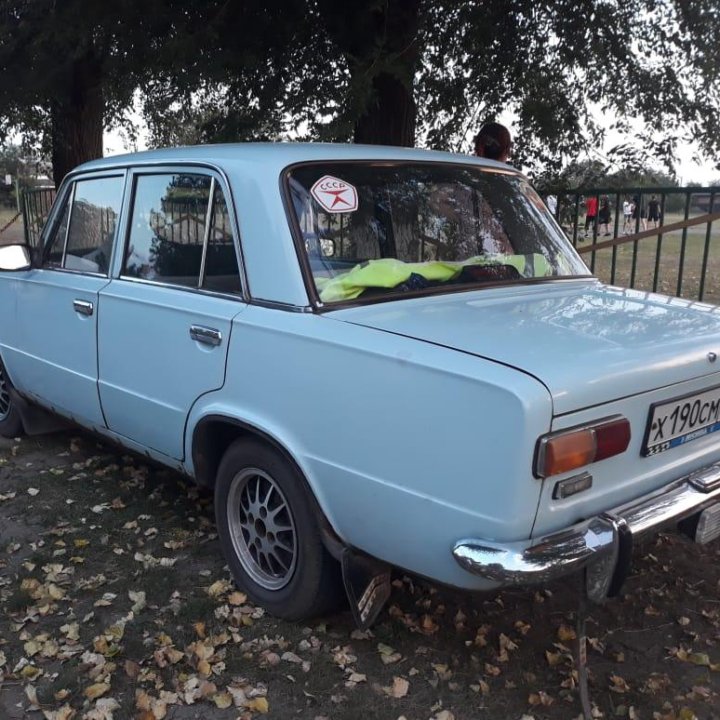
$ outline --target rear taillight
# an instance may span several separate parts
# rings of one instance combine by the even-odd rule
[[[627,450],[631,437],[630,422],[622,416],[615,416],[597,422],[545,435],[539,439],[536,455],[535,472],[536,477],[543,478],[564,473],[619,454]]]

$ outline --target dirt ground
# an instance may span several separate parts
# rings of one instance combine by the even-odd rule
[[[49,720],[200,719],[252,718],[362,720],[566,719],[579,717],[580,709],[572,658],[577,590],[575,582],[479,597],[461,594],[397,574],[390,602],[371,632],[357,632],[348,611],[299,625],[265,615],[229,582],[215,534],[211,502],[176,474],[151,468],[87,436],[72,432],[0,443],[0,719],[45,718]],[[720,544],[702,547],[669,533],[636,550],[633,573],[620,599],[590,609],[588,658],[595,718],[720,719]]]

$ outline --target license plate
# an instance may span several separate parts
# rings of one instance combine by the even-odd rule
[[[651,405],[642,453],[645,456],[654,455],[695,440],[720,430],[720,386],[702,392]]]

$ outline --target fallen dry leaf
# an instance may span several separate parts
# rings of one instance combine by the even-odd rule
[[[267,714],[269,711],[269,704],[267,698],[263,697],[257,697],[248,701],[245,705],[245,707],[261,714]]]
[[[97,699],[106,693],[110,689],[110,685],[106,683],[97,683],[87,687],[83,692],[83,695],[87,698],[91,700]]]
[[[576,633],[574,629],[566,624],[562,624],[559,628],[557,633],[558,639],[562,642],[568,642],[576,639]]]
[[[395,698],[401,698],[406,696],[409,690],[409,682],[405,679],[401,677],[394,677],[392,686],[383,688],[383,691],[388,695]]]

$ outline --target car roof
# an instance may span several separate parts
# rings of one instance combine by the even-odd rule
[[[260,163],[275,166],[278,170],[296,163],[318,161],[340,161],[347,160],[427,162],[473,164],[518,172],[504,164],[468,155],[405,147],[332,143],[300,143],[288,142],[266,143],[249,143],[214,144],[167,148],[113,156],[91,161],[78,166],[73,172],[97,170],[128,166],[170,164],[178,162],[208,163],[222,167],[238,163]]]

